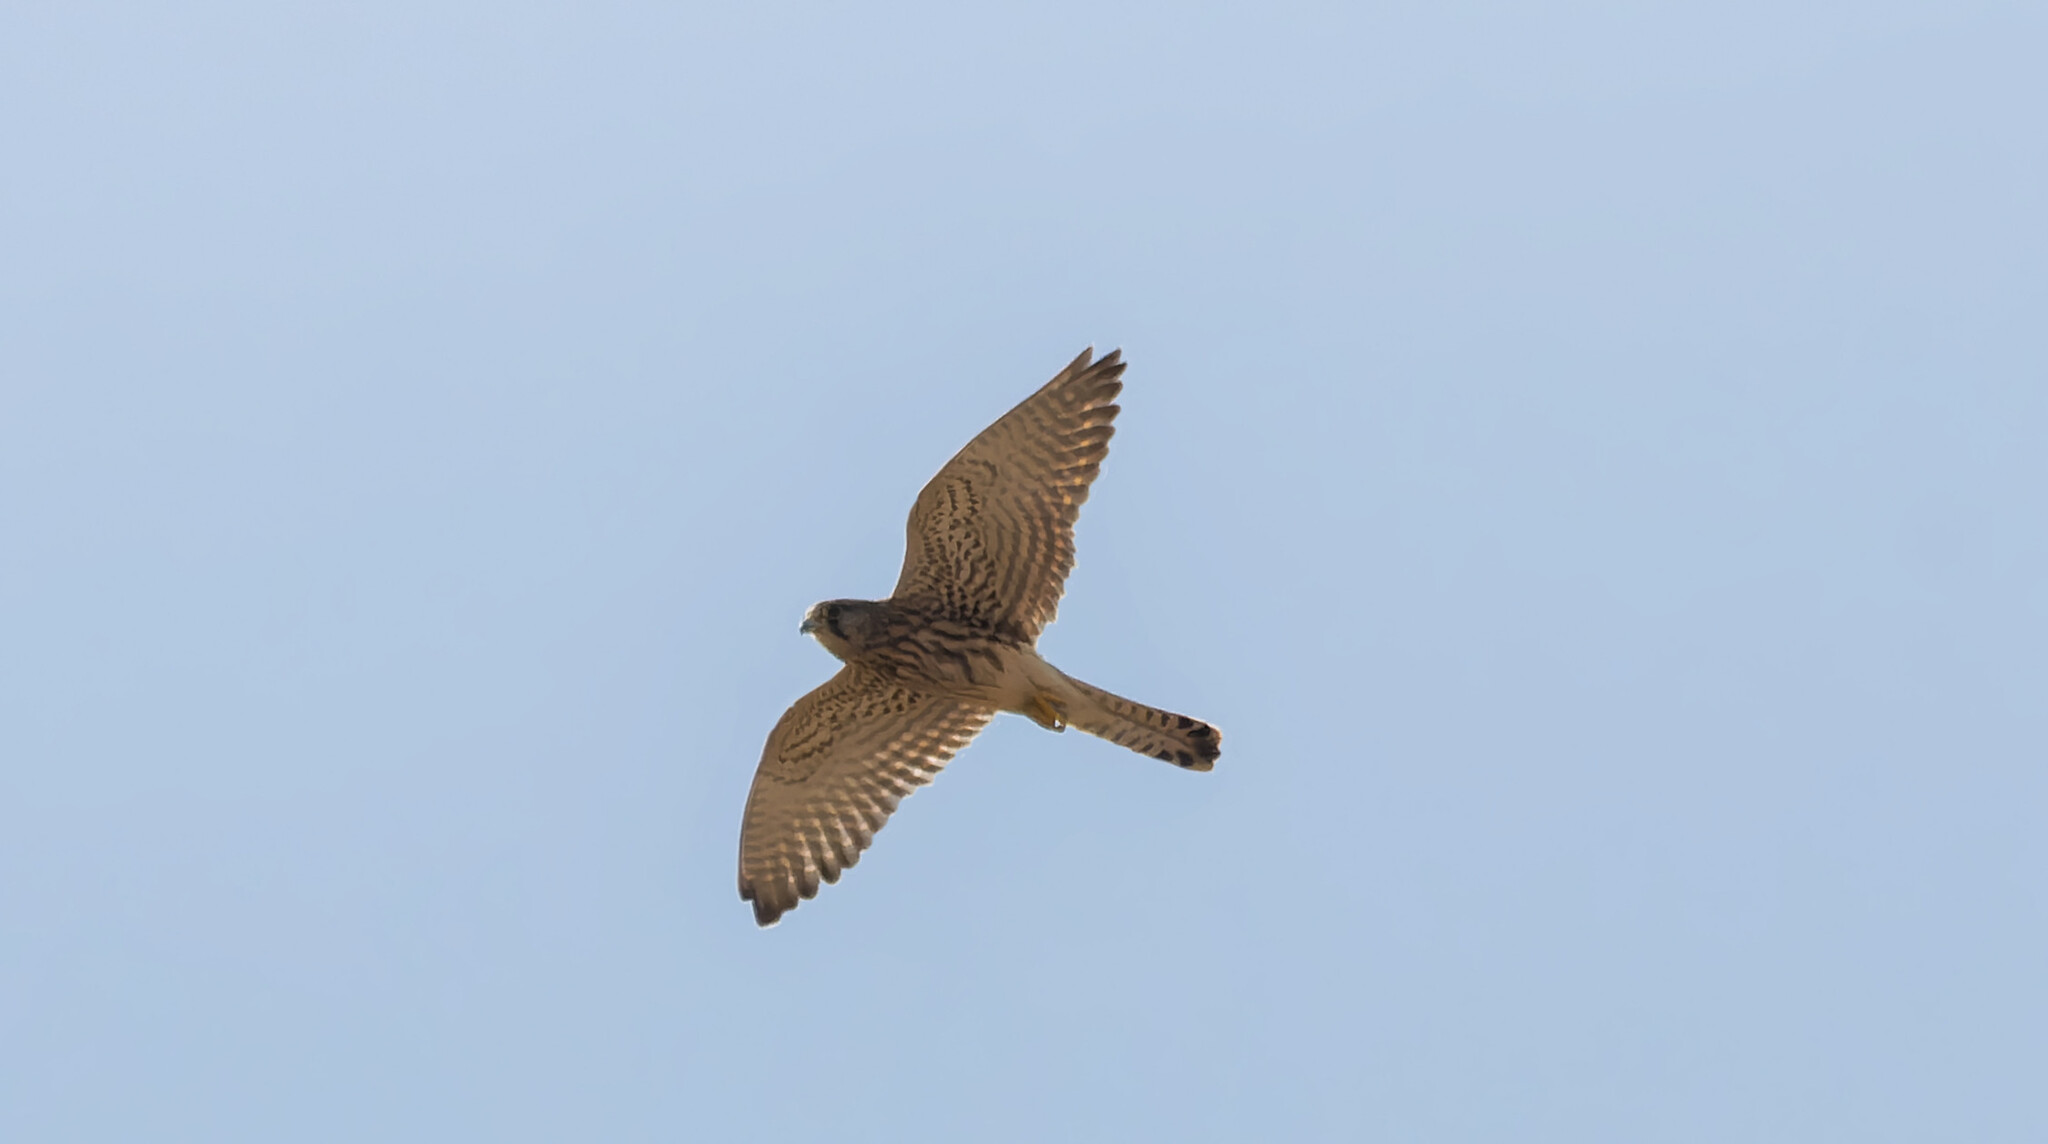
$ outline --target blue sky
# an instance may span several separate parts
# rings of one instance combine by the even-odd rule
[[[825,5],[15,6],[0,24],[0,1136],[10,1140],[1972,1140],[2048,1139],[2048,545],[2041,522],[2048,479],[2048,19],[2037,4]],[[836,665],[795,626],[812,601],[888,591],[915,491],[965,441],[1090,343],[1130,359],[1118,438],[1078,529],[1079,563],[1043,651],[1076,676],[1218,723],[1226,752],[1204,776],[1006,716],[898,814],[857,870],[765,933],[733,892],[738,814],[767,729]]]

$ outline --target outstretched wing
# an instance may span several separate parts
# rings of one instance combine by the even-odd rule
[[[902,798],[926,783],[990,721],[994,709],[906,689],[865,668],[850,665],[791,706],[770,734],[749,796],[742,824],[738,883],[741,897],[753,903],[757,922],[766,927],[855,864]]]
[[[894,596],[933,599],[946,614],[986,622],[1032,641],[1054,617],[1065,580],[1074,563],[1073,526],[1108,450],[1124,366],[1116,350],[1091,364],[1092,349],[1082,353],[1056,377],[977,436],[926,484],[909,516],[906,557]]]

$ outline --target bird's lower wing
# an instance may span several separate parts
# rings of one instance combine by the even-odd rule
[[[991,720],[995,709],[904,688],[867,669],[849,666],[792,705],[771,733],[753,783],[742,824],[738,884],[741,898],[753,902],[757,922],[766,927],[855,863],[904,796],[931,781],[942,767]]]

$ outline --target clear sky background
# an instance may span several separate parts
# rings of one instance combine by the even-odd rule
[[[2048,1139],[2048,15],[2039,3],[1061,4],[1022,5],[8,5],[0,26],[0,1137],[9,1141],[1344,1140],[2027,1142]],[[1006,716],[898,814],[857,870],[766,932],[734,894],[738,815],[767,730],[836,664],[795,626],[812,601],[888,591],[915,491],[959,446],[1089,344],[1129,355],[1121,431],[1079,527],[1079,565],[1043,650],[1074,674],[1223,727],[1222,763],[1202,776]]]

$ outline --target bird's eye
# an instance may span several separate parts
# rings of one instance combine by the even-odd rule
[[[840,607],[836,605],[827,606],[826,613],[826,618],[830,621],[835,621],[839,618],[840,612]]]

